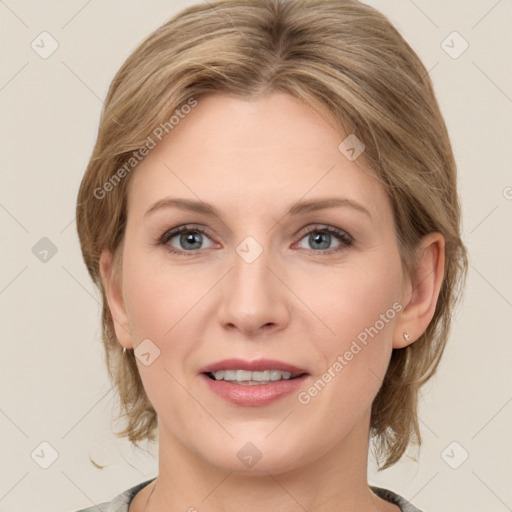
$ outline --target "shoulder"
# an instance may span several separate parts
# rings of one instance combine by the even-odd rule
[[[129,505],[135,495],[143,488],[153,481],[155,479],[153,478],[136,485],[128,489],[119,494],[110,501],[92,506],[88,508],[79,510],[76,512],[128,512]]]
[[[417,508],[411,503],[403,497],[390,490],[373,486],[370,486],[371,490],[380,497],[390,502],[399,506],[402,512],[423,512]]]

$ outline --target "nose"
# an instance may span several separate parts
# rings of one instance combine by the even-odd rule
[[[285,328],[289,323],[291,306],[289,293],[283,283],[283,279],[275,262],[270,261],[268,251],[264,251],[258,258],[250,263],[246,261],[236,253],[233,258],[233,267],[225,278],[222,289],[223,299],[218,311],[218,318],[224,329],[238,331],[245,336],[252,337],[262,334],[268,334]]]

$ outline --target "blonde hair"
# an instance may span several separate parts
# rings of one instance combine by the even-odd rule
[[[115,257],[114,271],[119,275],[126,216],[127,189],[132,173],[125,163],[146,144],[157,126],[164,126],[179,107],[210,93],[225,92],[247,99],[275,91],[287,93],[317,108],[324,108],[346,134],[355,134],[366,146],[357,163],[367,165],[380,180],[391,200],[403,270],[411,276],[415,265],[414,250],[424,235],[437,231],[445,237],[445,273],[433,319],[422,336],[406,348],[394,350],[382,386],[372,405],[371,427],[382,469],[393,465],[404,453],[411,442],[421,443],[417,412],[419,387],[434,374],[446,343],[454,310],[467,274],[467,252],[460,235],[461,211],[457,192],[456,167],[447,131],[428,73],[413,50],[381,12],[354,0],[220,0],[187,7],[151,34],[126,60],[111,83],[102,114],[96,143],[79,190],[76,210],[77,228],[84,260],[92,278],[103,298],[102,331],[108,371],[118,391],[126,427],[116,435],[126,437],[133,443],[155,439],[157,415],[145,392],[132,351],[122,358],[122,346],[118,343],[99,270],[99,256],[107,248]]]

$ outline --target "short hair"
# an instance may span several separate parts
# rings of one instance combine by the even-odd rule
[[[354,134],[366,147],[356,163],[367,168],[380,180],[391,202],[403,272],[411,277],[415,267],[415,250],[424,235],[437,231],[445,237],[445,271],[434,314],[425,332],[413,343],[401,349],[394,349],[381,388],[372,404],[370,428],[382,470],[396,463],[411,443],[422,444],[417,413],[419,387],[435,373],[446,344],[454,311],[465,283],[468,265],[466,248],[461,239],[461,210],[457,189],[457,171],[449,137],[428,72],[414,51],[382,13],[356,0],[222,0],[195,4],[181,11],[147,37],[124,62],[111,83],[102,112],[96,143],[79,189],[76,210],[77,228],[83,256],[89,274],[103,296],[102,333],[108,371],[117,391],[125,427],[115,434],[134,442],[154,440],[158,417],[146,394],[131,349],[123,358],[99,270],[99,257],[105,248],[114,254],[114,276],[119,279],[123,240],[127,215],[127,195],[134,155],[155,137],[157,126],[169,133],[173,126],[168,120],[187,105],[209,94],[224,93],[248,99],[274,92],[285,92],[317,109],[327,111],[344,134]]]

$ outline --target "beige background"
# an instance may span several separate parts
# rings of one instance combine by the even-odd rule
[[[94,141],[102,102],[114,73],[142,38],[191,1],[82,0],[54,1],[0,0],[2,62],[0,67],[1,159],[0,217],[2,232],[0,290],[2,351],[0,370],[0,512],[69,512],[107,500],[127,488],[156,475],[155,446],[147,454],[132,450],[126,442],[116,441],[111,433],[112,393],[107,377],[99,337],[99,302],[81,259],[74,222],[74,209],[77,189]],[[369,2],[387,15],[419,54],[431,75],[449,128],[458,165],[464,212],[464,238],[471,254],[466,299],[456,315],[452,337],[437,376],[424,388],[420,411],[424,443],[418,463],[406,458],[393,468],[378,475],[372,467],[370,482],[398,491],[426,512],[446,511],[487,512],[512,510],[510,422],[512,418],[512,390],[510,386],[512,294],[512,178],[510,149],[512,138],[512,76],[509,57],[512,53],[512,3],[508,0],[443,1],[439,0],[374,0]],[[43,60],[30,44],[43,31],[49,32],[59,45],[54,54]],[[44,263],[31,251],[43,236],[51,240],[58,251]],[[448,55],[462,49],[463,40],[449,35],[456,30],[470,46],[457,59]],[[89,454],[107,467],[97,470],[89,461]],[[59,456],[46,470],[39,466],[51,463],[52,448]]]

